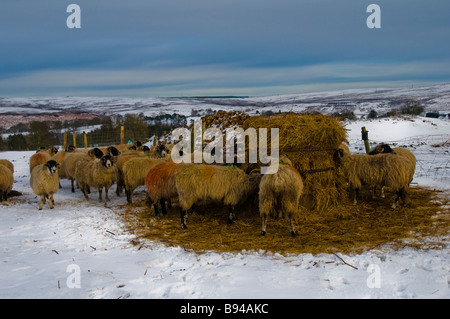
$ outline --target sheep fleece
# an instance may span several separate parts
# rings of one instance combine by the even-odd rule
[[[30,185],[36,195],[43,196],[41,195],[55,194],[59,189],[59,177],[57,173],[51,175],[48,171],[47,167],[43,165],[39,165],[34,167],[30,178]]]
[[[294,214],[298,212],[298,205],[300,196],[303,190],[303,182],[298,172],[291,165],[280,165],[277,172],[274,174],[267,174],[262,177],[259,190],[259,208],[261,216],[264,214],[277,213],[277,207],[279,207],[277,217],[282,217],[287,218],[289,213]]]
[[[179,197],[180,204],[184,210],[189,209],[193,204],[199,200],[210,199],[214,201],[219,201],[223,199],[224,205],[235,205],[240,203],[244,196],[249,193],[250,189],[249,182],[244,171],[238,168],[231,166],[223,166],[203,165],[203,164],[184,169],[176,178],[176,185]]]

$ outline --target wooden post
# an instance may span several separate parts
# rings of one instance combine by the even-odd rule
[[[368,137],[368,130],[367,132],[366,127],[362,127],[361,131],[362,135],[362,140],[364,141],[366,153],[367,155],[370,151],[370,149]]]
[[[77,146],[76,139],[76,134],[74,131],[73,136],[73,145],[76,149]]]
[[[124,130],[124,126],[121,126],[121,133],[120,140],[122,145],[124,142],[124,133],[125,135]]]
[[[88,148],[87,139],[87,133],[85,132],[83,132],[84,138],[84,148],[87,149]]]
[[[63,146],[65,150],[67,147],[67,132],[68,131],[64,132],[64,143]]]

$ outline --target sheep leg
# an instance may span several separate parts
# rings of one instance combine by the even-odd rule
[[[88,189],[86,185],[82,185],[84,186],[80,187],[84,195],[86,200],[87,200],[89,199],[88,194]]]
[[[130,205],[132,202],[132,191],[128,189],[125,186],[125,191],[127,199],[127,201]]]
[[[145,201],[144,201],[146,206],[150,208],[151,207],[153,203],[148,193],[146,193],[146,196]]]
[[[105,187],[105,201],[110,201],[110,199],[108,195],[108,189],[109,188]]]
[[[155,202],[153,205],[154,210],[155,212],[155,216],[158,216],[159,215],[159,211],[158,202]]]
[[[234,207],[232,205],[228,205],[229,214],[227,222],[227,223],[230,227],[236,219],[234,211]]]
[[[396,197],[394,201],[394,202],[391,207],[394,209],[398,206],[398,202],[400,197],[405,204],[406,198],[406,194],[404,188],[402,188],[402,189],[396,192]]]
[[[167,211],[165,203],[166,203],[166,200],[162,198],[163,199],[160,199],[161,208],[163,215],[167,215]]]
[[[99,201],[102,201],[102,193],[103,187],[99,187],[98,189],[99,195]]]
[[[266,233],[266,227],[267,219],[267,215],[266,213],[262,213],[262,229],[261,234],[263,237]]]
[[[288,215],[289,225],[290,233],[292,237],[295,237],[295,234],[292,221],[292,213],[289,213]]]
[[[53,209],[54,207],[54,203],[53,194],[50,194],[49,197],[49,205],[50,209]]]
[[[183,208],[180,208],[181,225],[182,230],[187,228],[186,221],[187,223],[187,210],[183,210]]]
[[[167,200],[167,208],[171,209],[172,207],[172,203],[170,198],[168,199]]]
[[[354,191],[354,197],[353,204],[356,205],[358,200],[359,188],[355,188]]]
[[[41,199],[40,203],[39,210],[42,210],[43,208],[43,206],[45,202],[45,195],[41,195],[40,197]]]
[[[72,193],[75,193],[74,180],[75,179],[71,179],[71,189]]]

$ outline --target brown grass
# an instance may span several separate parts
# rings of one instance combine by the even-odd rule
[[[198,207],[198,213],[189,216],[187,230],[180,229],[179,209],[176,202],[166,217],[155,217],[152,209],[148,208],[141,202],[120,207],[118,212],[123,218],[127,226],[136,236],[135,245],[147,246],[155,242],[170,246],[179,246],[199,253],[207,251],[224,252],[257,251],[261,250],[285,255],[290,254],[310,253],[314,254],[338,252],[346,254],[357,253],[386,245],[395,249],[406,246],[422,249],[439,249],[444,245],[442,238],[448,238],[450,227],[450,212],[448,200],[448,194],[423,187],[412,187],[410,191],[410,204],[393,210],[390,206],[393,194],[386,193],[386,199],[376,198],[372,199],[369,192],[362,192],[362,202],[354,207],[349,200],[344,200],[338,205],[330,209],[318,212],[304,209],[295,221],[296,237],[292,239],[289,233],[287,220],[269,219],[266,237],[260,236],[261,220],[256,206],[249,203],[242,207],[236,209],[238,220],[231,226],[226,225],[227,210],[219,205],[211,204]]]

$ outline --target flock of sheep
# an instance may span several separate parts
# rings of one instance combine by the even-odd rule
[[[296,236],[292,223],[292,217],[299,212],[299,200],[303,190],[302,177],[285,155],[280,157],[278,171],[274,174],[261,175],[257,169],[248,174],[236,166],[224,165],[175,163],[171,160],[170,151],[165,145],[160,145],[152,149],[138,144],[131,146],[126,143],[105,148],[77,149],[71,146],[59,152],[56,148],[42,149],[30,157],[30,185],[35,194],[40,196],[40,211],[48,199],[50,208],[54,207],[54,195],[61,186],[59,181],[63,178],[71,181],[72,192],[75,192],[75,184],[88,200],[91,187],[98,189],[99,198],[102,202],[102,190],[105,189],[105,199],[109,200],[108,191],[113,184],[117,184],[116,193],[118,197],[125,190],[128,203],[132,203],[133,193],[138,186],[145,185],[147,190],[146,205],[153,206],[156,216],[161,212],[167,214],[166,204],[171,204],[171,199],[178,198],[180,207],[181,228],[187,228],[187,214],[193,210],[196,204],[212,200],[228,206],[228,224],[231,225],[235,219],[235,207],[252,197],[257,195],[259,199],[259,210],[262,220],[262,228],[261,235],[265,235],[268,216],[272,214],[289,219],[289,231],[291,235]],[[346,146],[342,145],[336,151],[334,157],[337,165],[342,165],[350,187],[354,190],[354,203],[357,203],[359,189],[364,185],[376,187],[387,188],[396,193],[396,197],[392,207],[396,208],[399,198],[405,201],[407,188],[414,175],[416,159],[411,152],[403,148],[390,148],[389,145],[381,144],[374,148],[369,155],[351,154]],[[0,159],[0,200],[7,200],[7,194],[12,189],[14,168],[11,162]]]

